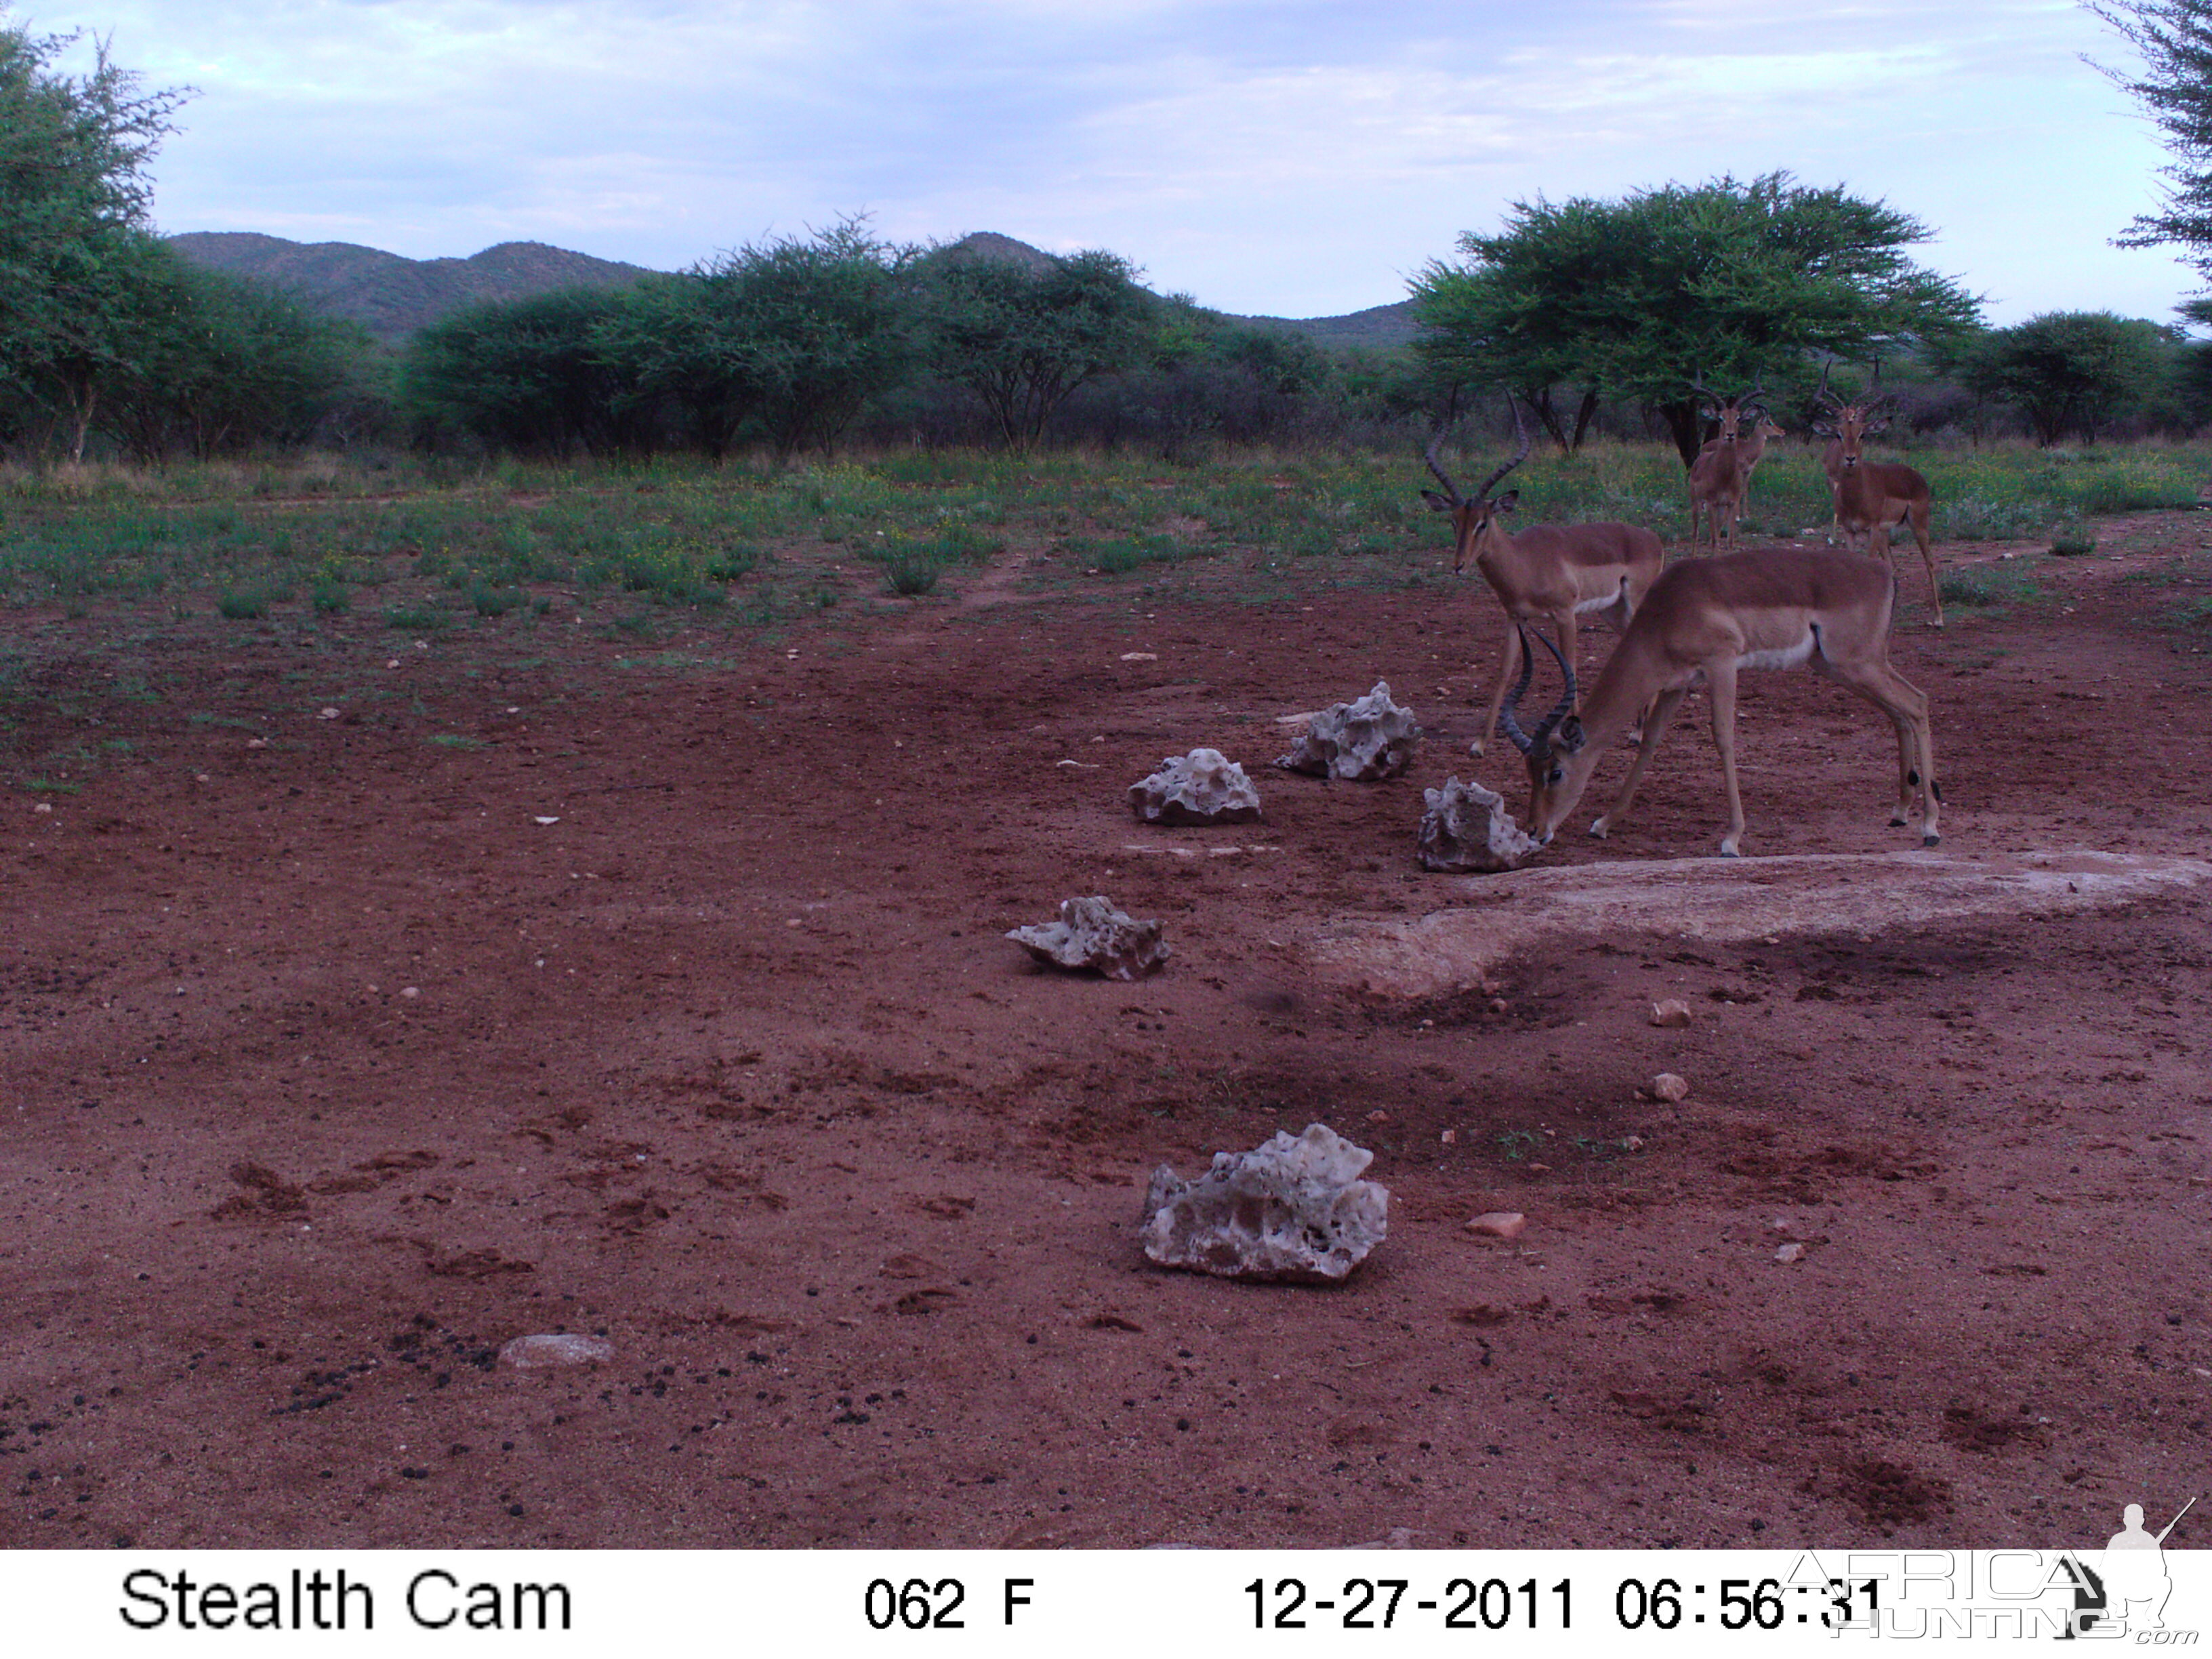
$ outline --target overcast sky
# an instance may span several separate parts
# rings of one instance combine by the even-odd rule
[[[1518,198],[1595,194],[1778,168],[1889,201],[1939,233],[1919,257],[1985,295],[1999,324],[2056,308],[2106,308],[2164,319],[2195,283],[2166,250],[2116,250],[2109,240],[2157,198],[2158,136],[2080,55],[2125,64],[2122,45],[2069,0],[1522,0],[1348,4],[1249,0],[64,0],[10,14],[39,31],[94,30],[151,85],[198,88],[156,164],[160,227],[357,242],[417,258],[467,254],[501,240],[535,240],[660,269],[862,210],[892,239],[925,240],[994,229],[1059,252],[1103,246],[1137,262],[1152,284],[1237,313],[1326,315],[1404,298],[1407,278]]]

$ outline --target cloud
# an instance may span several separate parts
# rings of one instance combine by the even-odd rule
[[[163,225],[357,240],[420,257],[533,237],[661,268],[865,207],[890,235],[925,239],[991,228],[1053,246],[1110,246],[1148,267],[1155,281],[1231,309],[1310,315],[1399,298],[1406,276],[1518,198],[1595,193],[1779,167],[1883,197],[1944,228],[1930,260],[2028,310],[2090,301],[2159,315],[2185,286],[2170,258],[2106,245],[2154,196],[2155,137],[2076,54],[2113,45],[2080,9],[2045,0],[1930,0],[1918,5],[1810,0],[1780,17],[1768,0],[1578,0],[1514,10],[1413,0],[1357,9],[1314,0],[1107,0],[1077,9],[1050,0],[108,0],[94,23],[149,82],[200,88],[157,167]]]

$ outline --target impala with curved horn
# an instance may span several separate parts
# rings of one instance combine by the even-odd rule
[[[1720,423],[1719,435],[1705,443],[1690,469],[1688,480],[1692,516],[1689,546],[1696,551],[1701,510],[1716,553],[1722,550],[1725,523],[1725,544],[1732,550],[1735,545],[1735,528],[1752,475],[1771,439],[1786,435],[1759,401],[1764,394],[1763,383],[1755,383],[1751,392],[1718,400],[1717,407],[1704,411]],[[1694,388],[1710,398],[1714,395],[1702,385],[1701,372],[1693,380]],[[1742,431],[1745,416],[1752,417],[1748,436]]]
[[[1934,627],[1944,626],[1941,592],[1929,536],[1933,491],[1923,476],[1903,464],[1869,462],[1863,458],[1863,440],[1887,428],[1887,407],[1894,404],[1893,396],[1846,404],[1826,390],[1830,364],[1825,364],[1815,398],[1834,416],[1834,425],[1812,422],[1812,430],[1831,439],[1822,459],[1834,498],[1836,522],[1850,546],[1851,538],[1863,531],[1869,536],[1868,553],[1890,559],[1889,528],[1909,521],[1928,574]],[[1872,384],[1879,386],[1879,362]]]
[[[1462,494],[1442,467],[1437,455],[1447,428],[1439,428],[1425,449],[1425,459],[1445,492],[1421,491],[1432,510],[1450,514],[1456,532],[1453,573],[1460,574],[1472,560],[1495,592],[1509,619],[1498,684],[1470,752],[1480,755],[1497,722],[1506,687],[1526,656],[1520,626],[1541,617],[1552,619],[1570,660],[1575,653],[1577,615],[1601,611],[1616,631],[1623,631],[1663,565],[1663,547],[1657,536],[1642,528],[1616,522],[1535,526],[1509,535],[1499,521],[1516,509],[1517,489],[1493,497],[1491,491],[1529,454],[1532,442],[1517,404],[1510,400],[1519,442],[1517,453],[1494,470],[1471,494]]]
[[[1654,585],[1577,715],[1577,686],[1571,660],[1554,650],[1565,681],[1565,695],[1531,732],[1520,727],[1516,712],[1534,671],[1527,667],[1501,712],[1501,728],[1525,757],[1532,787],[1530,833],[1547,844],[1583,795],[1600,757],[1624,730],[1642,717],[1644,738],[1617,797],[1590,832],[1602,838],[1626,814],[1668,724],[1691,685],[1702,678],[1711,703],[1712,734],[1720,757],[1729,821],[1720,852],[1737,856],[1744,828],[1733,743],[1736,678],[1741,670],[1808,665],[1881,709],[1895,727],[1899,745],[1899,803],[1891,823],[1901,826],[1917,808],[1923,846],[1937,844],[1940,800],[1926,696],[1894,671],[1886,654],[1897,584],[1893,569],[1856,555],[1822,550],[1771,549],[1678,562]]]

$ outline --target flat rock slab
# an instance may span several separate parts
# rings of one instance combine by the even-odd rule
[[[1718,942],[1844,932],[1873,933],[1948,919],[2086,910],[2207,888],[2212,882],[2212,862],[2078,850],[1967,857],[1936,852],[1637,861],[1522,870],[1460,882],[1466,905],[1407,921],[1345,921],[1325,931],[1310,948],[1322,976],[1375,994],[1415,999],[1451,994],[1478,986],[1488,969],[1520,951],[1555,940],[1654,933]]]

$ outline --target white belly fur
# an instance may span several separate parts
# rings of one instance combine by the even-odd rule
[[[1784,648],[1747,652],[1736,659],[1737,668],[1769,669],[1784,669],[1796,666],[1807,661],[1814,653],[1816,642],[1814,635],[1808,630],[1804,638],[1796,645]]]

